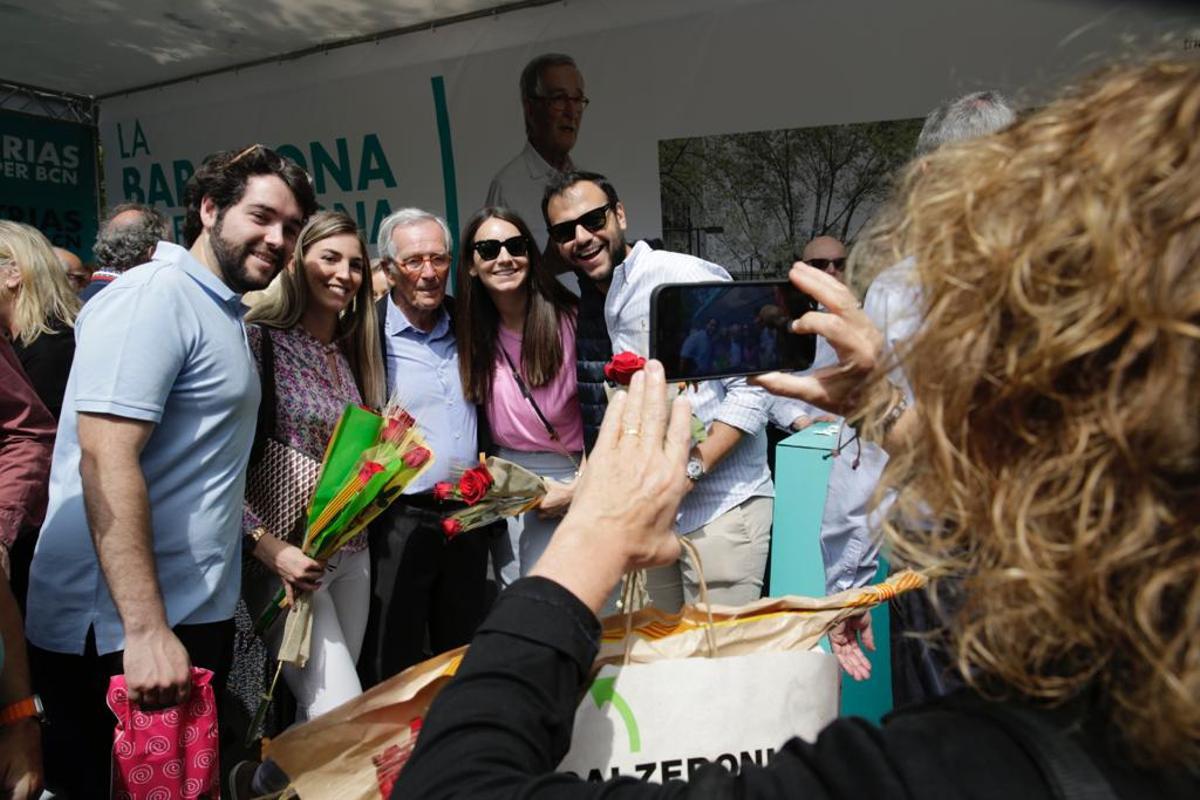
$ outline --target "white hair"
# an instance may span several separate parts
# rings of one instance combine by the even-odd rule
[[[447,251],[451,250],[453,239],[449,226],[443,218],[430,212],[418,208],[411,207],[399,209],[387,216],[380,225],[378,236],[378,250],[380,257],[387,258],[390,262],[395,263],[396,255],[392,241],[392,234],[396,228],[405,227],[427,221],[434,221],[442,228]]]
[[[927,116],[916,145],[916,155],[921,156],[929,154],[944,144],[964,140],[995,133],[1006,128],[1016,120],[1016,114],[1004,96],[996,91],[981,91],[971,93],[940,105]]]

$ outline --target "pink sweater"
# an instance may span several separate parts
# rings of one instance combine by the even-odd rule
[[[583,450],[583,430],[576,383],[576,356],[574,324],[565,316],[559,329],[563,347],[563,360],[557,376],[547,385],[530,389],[538,405],[554,427],[561,440],[561,446],[554,443],[529,402],[524,398],[503,355],[497,352],[494,368],[493,386],[487,413],[493,437],[497,444],[508,449],[530,452],[563,452],[564,448],[573,453]],[[521,336],[500,327],[498,331],[498,343],[508,354],[516,368],[521,369]]]

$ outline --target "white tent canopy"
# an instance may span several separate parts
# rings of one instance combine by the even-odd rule
[[[0,50],[0,79],[63,92],[100,97],[358,39],[393,35],[424,26],[455,21],[474,15],[542,4],[538,2],[505,3],[494,0],[243,0],[199,0],[195,2],[152,0],[8,0],[0,3],[0,29],[4,45]]]

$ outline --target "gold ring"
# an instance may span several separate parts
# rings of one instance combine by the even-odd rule
[[[640,429],[636,427],[626,427],[623,431],[623,435],[627,436],[631,436],[640,437]]]

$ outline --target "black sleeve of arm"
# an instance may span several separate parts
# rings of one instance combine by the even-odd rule
[[[35,391],[56,421],[61,415],[61,409],[76,344],[70,330],[44,334],[27,347],[14,347],[23,369]]]
[[[434,702],[423,725],[414,754],[395,783],[392,798],[523,798],[676,797],[682,787],[666,788],[625,779],[615,784],[586,783],[571,775],[553,772],[569,747],[574,715],[597,651],[599,623],[591,611],[560,585],[543,578],[524,578],[505,590],[476,634],[455,679],[446,686]]]
[[[814,745],[793,739],[782,748],[767,768],[746,768],[736,777],[717,764],[698,771],[690,783],[650,784],[629,777],[598,784],[554,771],[569,747],[574,715],[596,654],[599,626],[593,614],[560,585],[543,578],[525,578],[505,590],[474,639],[455,680],[446,686],[429,711],[413,756],[395,784],[392,800],[407,798],[527,798],[531,800],[563,800],[579,798],[799,798],[821,800],[875,796],[908,797],[908,789],[886,753],[882,732],[862,720],[841,720],[828,727]]]

